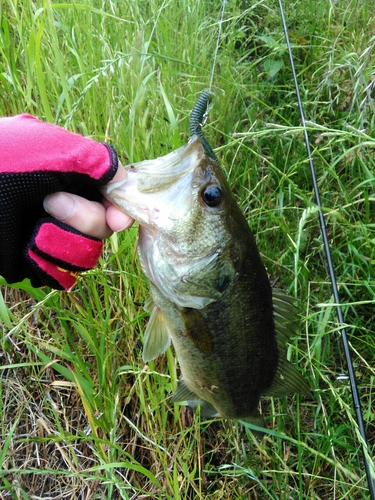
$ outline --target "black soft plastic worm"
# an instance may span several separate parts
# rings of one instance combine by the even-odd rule
[[[189,124],[189,128],[190,136],[197,135],[201,138],[203,146],[211,158],[218,164],[220,164],[218,159],[215,154],[204,135],[202,129],[204,118],[206,113],[213,94],[210,90],[205,88],[199,97],[191,113]]]

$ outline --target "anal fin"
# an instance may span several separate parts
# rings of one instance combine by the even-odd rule
[[[220,415],[214,406],[210,403],[204,400],[198,399],[194,399],[196,400],[189,400],[188,402],[188,406],[195,411],[198,406],[200,407],[200,414],[202,418],[209,419],[214,418],[218,418],[221,416]]]
[[[212,404],[204,400],[198,398],[196,394],[191,390],[187,386],[182,378],[179,383],[178,387],[176,391],[173,395],[170,400],[171,403],[186,401],[188,405],[192,410],[196,410],[197,407],[200,406],[200,413],[203,418],[212,418],[219,417],[219,413]]]
[[[247,417],[240,420],[242,423],[246,424],[246,423],[254,425],[258,427],[265,428],[266,426],[265,422],[262,416],[259,412],[258,410],[251,415]],[[259,440],[263,438],[264,434],[261,430],[257,430],[249,428],[254,435]]]
[[[196,400],[197,396],[193,391],[189,389],[183,379],[181,379],[177,388],[177,389],[170,399],[170,402],[173,403],[192,400]]]

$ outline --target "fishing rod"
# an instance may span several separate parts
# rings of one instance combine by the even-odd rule
[[[348,338],[344,324],[344,319],[340,303],[340,299],[336,279],[325,222],[320,199],[320,194],[310,144],[302,102],[300,94],[299,87],[289,36],[283,5],[282,0],[279,0],[279,5],[285,38],[293,76],[298,105],[304,136],[310,170],[315,197],[315,201],[318,208],[319,223],[328,265],[330,278],[338,317],[339,329],[346,359],[353,401],[357,419],[357,423],[362,440],[362,450],[368,486],[371,500],[375,500],[375,492],[374,479],[371,474],[370,455],[365,430],[360,401]]]

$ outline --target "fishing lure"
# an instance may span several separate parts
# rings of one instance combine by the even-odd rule
[[[212,160],[214,160],[219,166],[220,163],[214,152],[208,142],[203,133],[202,129],[207,119],[208,112],[209,106],[213,92],[207,88],[203,90],[203,91],[199,97],[192,111],[190,116],[189,127],[190,136],[197,135],[200,137],[204,148],[207,152]]]

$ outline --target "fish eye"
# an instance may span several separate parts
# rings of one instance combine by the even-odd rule
[[[202,199],[207,206],[211,207],[215,207],[219,205],[221,201],[222,196],[222,192],[221,188],[217,185],[213,184],[210,184],[204,188],[201,193]]]

